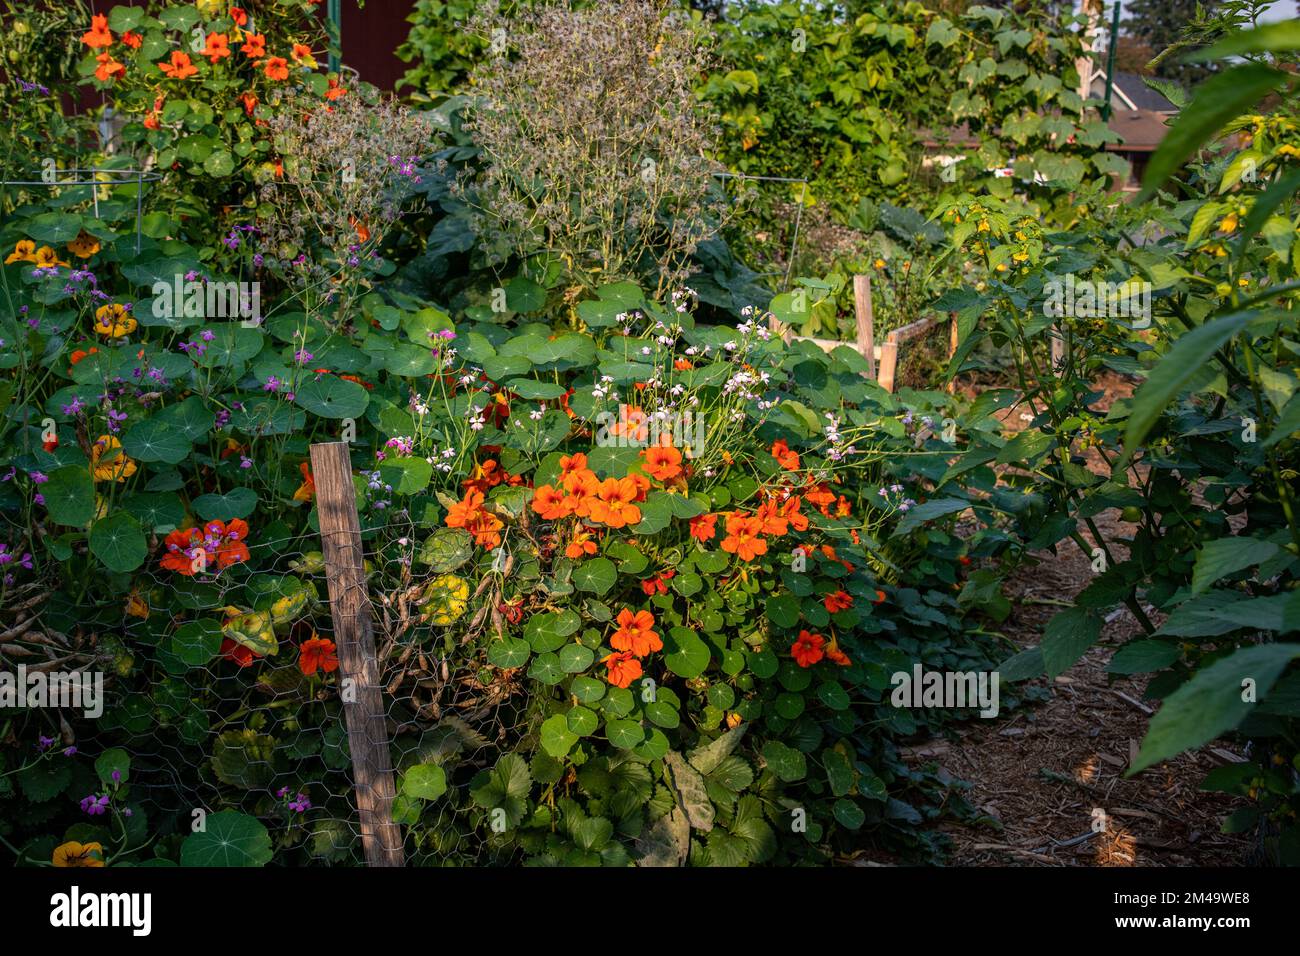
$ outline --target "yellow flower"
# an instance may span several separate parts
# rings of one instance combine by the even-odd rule
[[[122,304],[114,303],[102,306],[96,311],[96,318],[92,329],[97,333],[108,338],[119,338],[129,334],[137,328],[138,323]]]
[[[11,264],[16,261],[25,262],[36,262],[35,249],[35,243],[30,240],[20,240],[15,244],[14,251],[4,260],[6,264]]]
[[[150,615],[150,609],[147,600],[142,596],[137,588],[132,590],[128,598],[125,610],[127,615],[147,620]]]
[[[1013,254],[1012,259],[1017,262],[1025,262],[1029,257],[1028,252],[1021,251]]]
[[[98,239],[82,230],[75,239],[68,243],[68,250],[79,258],[87,259],[99,252],[101,247]]]
[[[874,260],[873,266],[878,270],[885,268],[885,262],[882,258],[878,258]]]
[[[1005,263],[998,263],[995,268],[999,272],[1003,272],[1007,271],[1007,267]]]
[[[733,712],[727,715],[726,722],[730,729],[734,729],[739,726],[742,721],[742,717],[739,713]]]
[[[84,844],[74,841],[69,841],[57,847],[53,852],[51,862],[54,867],[68,867],[72,868],[89,867],[104,867],[103,850],[101,843],[93,842]]]
[[[1220,230],[1226,233],[1231,233],[1236,230],[1238,223],[1238,216],[1235,211],[1226,215],[1220,224]]]
[[[39,268],[51,268],[56,266],[69,267],[69,262],[59,259],[55,250],[48,246],[42,246],[36,251],[34,261]]]
[[[137,464],[121,450],[121,441],[112,435],[101,435],[92,448],[91,468],[95,481],[109,480],[123,482],[137,471]]]
[[[1300,148],[1290,144],[1283,144],[1277,148],[1278,155],[1300,158]]]
[[[986,232],[990,231],[990,226],[988,220],[980,220],[977,227],[979,232]]]

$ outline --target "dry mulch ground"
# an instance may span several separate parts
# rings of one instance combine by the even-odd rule
[[[1241,758],[1233,746],[1219,741],[1151,768],[1130,779],[1123,777],[1145,734],[1153,703],[1143,701],[1146,677],[1110,679],[1105,669],[1115,650],[1141,630],[1127,609],[1111,614],[1099,641],[1074,667],[1051,682],[1043,677],[1026,685],[1042,688],[1048,699],[1025,705],[994,720],[974,720],[962,726],[955,740],[936,740],[909,748],[910,760],[935,762],[972,786],[967,798],[989,818],[989,823],[944,825],[953,842],[953,865],[1104,866],[1224,866],[1244,864],[1253,845],[1251,837],[1221,834],[1221,820],[1241,803],[1236,798],[1199,791],[1200,782],[1212,767]],[[1091,558],[1067,540],[1054,553],[1040,553],[1038,566],[1021,568],[1004,589],[1014,608],[1001,630],[1021,648],[1037,645],[1048,621],[1092,580]],[[1100,515],[1097,524],[1107,539],[1128,529],[1115,512]],[[1103,381],[1108,401],[1131,392],[1131,384],[1117,377]],[[1019,427],[1020,409],[1004,416],[1009,428]],[[1104,813],[1105,828],[1093,827]]]

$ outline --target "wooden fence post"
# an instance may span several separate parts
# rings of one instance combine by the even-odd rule
[[[854,275],[854,293],[857,347],[866,359],[869,378],[876,379],[876,373],[874,347],[874,329],[870,279],[870,275]]]
[[[343,442],[312,444],[310,452],[330,601],[340,668],[339,676],[343,691],[344,708],[365,857],[369,866],[404,866],[404,850],[402,832],[391,816],[395,790],[386,720],[379,677],[371,615],[363,564],[364,556],[348,444]]]
[[[887,392],[893,393],[898,353],[898,343],[891,336],[881,345],[881,355],[879,373],[877,380],[878,384]]]

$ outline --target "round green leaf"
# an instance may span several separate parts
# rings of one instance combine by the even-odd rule
[[[147,555],[147,543],[139,524],[133,516],[125,511],[118,511],[98,521],[92,526],[89,538],[90,549],[109,570],[117,572],[131,572],[143,563]]]

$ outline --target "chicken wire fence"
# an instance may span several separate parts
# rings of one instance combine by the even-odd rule
[[[398,522],[362,532],[359,607],[373,619],[373,681],[346,673],[347,639],[332,617],[320,536],[315,532],[273,540],[247,541],[248,558],[225,566],[217,559],[159,561],[171,552],[166,545],[135,576],[119,628],[79,627],[67,634],[40,627],[43,592],[36,588],[11,592],[5,603],[23,633],[0,645],[0,667],[104,673],[104,715],[92,721],[62,710],[29,711],[48,734],[91,758],[117,747],[130,754],[130,805],[139,825],[160,839],[189,835],[217,811],[233,809],[259,818],[271,834],[277,864],[362,864],[362,809],[383,797],[382,777],[371,783],[352,750],[387,748],[396,780],[412,779],[391,807],[396,828],[379,828],[375,838],[381,851],[404,851],[408,865],[490,865],[514,860],[513,841],[493,831],[490,802],[477,792],[498,758],[529,735],[532,723],[519,675],[485,664],[466,643],[490,621],[461,619],[467,599],[427,612],[428,585],[446,578],[421,559],[420,529]],[[219,537],[232,523],[207,523],[199,533]],[[345,711],[366,706],[368,698],[378,700],[377,715]],[[501,573],[483,577],[478,593],[501,581]]]

